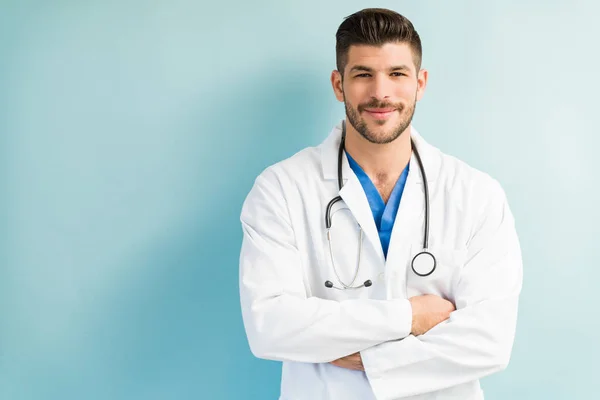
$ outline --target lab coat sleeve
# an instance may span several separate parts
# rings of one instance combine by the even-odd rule
[[[276,175],[268,168],[257,179],[242,208],[241,218],[243,233],[239,273],[240,297],[243,321],[251,350],[256,357],[272,360],[319,363],[331,361],[383,342],[405,337],[410,333],[412,318],[412,309],[407,299],[386,300],[358,299],[338,302],[331,300],[307,296],[302,263],[299,251],[296,246],[285,199]]]
[[[511,213],[502,190],[495,180],[483,212],[468,244],[467,258],[455,290],[455,299],[456,310],[447,321],[439,324],[423,335],[416,337],[411,335],[402,340],[396,340],[377,345],[361,352],[365,371],[378,400],[390,400],[435,391],[473,381],[504,369],[509,361],[516,328],[518,297],[522,286],[522,265],[521,252]]]

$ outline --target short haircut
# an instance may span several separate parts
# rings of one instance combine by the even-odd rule
[[[415,67],[417,72],[421,69],[422,49],[420,37],[411,22],[405,17],[394,11],[381,8],[367,8],[346,17],[339,27],[336,33],[336,61],[337,69],[343,76],[348,60],[349,49],[353,45],[362,45],[381,46],[387,43],[407,43],[412,50]]]

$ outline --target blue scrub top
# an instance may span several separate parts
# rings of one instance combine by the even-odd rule
[[[400,175],[388,200],[386,205],[372,181],[356,161],[346,152],[350,166],[358,178],[366,194],[375,222],[378,232],[384,255],[387,259],[387,254],[393,225],[398,211],[402,195],[408,174],[409,168],[408,164]]]

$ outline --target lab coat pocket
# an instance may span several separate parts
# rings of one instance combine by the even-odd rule
[[[449,300],[454,300],[454,288],[459,279],[462,268],[466,260],[467,253],[467,249],[460,249],[440,247],[430,248],[427,250],[436,258],[436,266],[434,272],[427,276],[420,276],[415,273],[412,268],[412,261],[415,256],[422,251],[422,246],[412,246],[408,260],[406,281],[408,298],[415,296],[426,294],[431,294],[439,296]]]

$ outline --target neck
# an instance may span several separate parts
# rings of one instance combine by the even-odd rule
[[[369,142],[346,121],[346,138],[345,149],[360,166],[376,185],[379,182],[383,184],[396,181],[410,160],[412,149],[410,138],[410,126],[396,139],[392,142],[385,144],[377,144]]]

